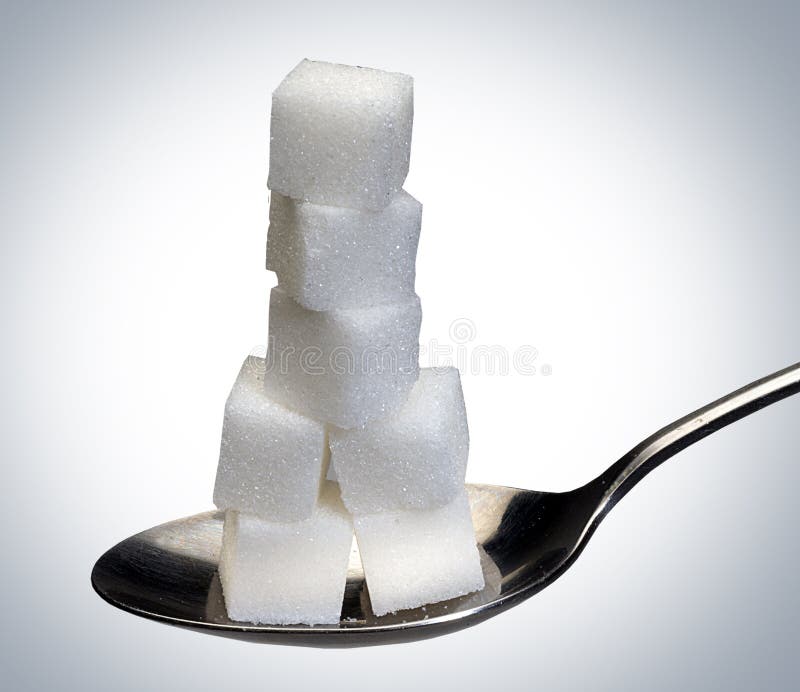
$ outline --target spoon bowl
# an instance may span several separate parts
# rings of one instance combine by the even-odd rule
[[[328,647],[347,647],[404,642],[442,635],[479,623],[523,601],[552,583],[574,562],[605,515],[647,473],[684,448],[723,427],[766,406],[800,391],[800,362],[753,383],[694,412],[651,435],[589,484],[565,493],[550,493],[487,485],[468,485],[472,516],[486,584],[482,591],[454,599],[378,617],[373,614],[357,547],[354,541],[340,621],[336,624],[277,626],[242,623],[228,619],[217,572],[222,538],[223,511],[206,512],[160,525],[128,538],[106,552],[95,564],[91,579],[96,592],[109,603],[131,613],[164,623],[217,635],[259,642]]]
[[[262,642],[327,646],[348,646],[391,643],[438,636],[478,623],[538,591],[555,578],[554,572],[563,566],[576,537],[566,530],[563,518],[571,516],[570,493],[543,493],[489,485],[468,485],[468,491],[486,585],[480,592],[414,609],[377,617],[372,612],[357,546],[353,544],[340,623],[328,626],[263,626],[231,621],[227,616],[217,571],[221,546],[224,512],[212,511],[173,521],[150,529],[129,538],[109,550],[96,564],[91,577],[94,588],[108,602],[132,613],[172,625],[201,629],[208,633]],[[572,520],[572,532],[578,531],[580,522]]]

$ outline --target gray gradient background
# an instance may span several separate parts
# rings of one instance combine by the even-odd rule
[[[95,557],[121,538],[156,523],[209,508],[224,398],[244,354],[265,340],[267,290],[275,281],[264,269],[269,92],[302,56],[402,70],[416,77],[416,117],[409,191],[426,204],[417,281],[425,312],[422,340],[446,342],[452,319],[472,319],[480,344],[535,345],[551,376],[464,374],[472,434],[470,480],[563,490],[587,480],[657,427],[720,394],[799,359],[800,12],[796,3],[627,3],[588,5],[461,2],[299,2],[280,4],[0,3],[0,216],[3,498],[0,683],[4,689],[144,690],[417,688],[566,690],[787,689],[797,686],[800,552],[796,542],[800,398],[785,401],[708,439],[659,469],[613,511],[578,562],[560,581],[531,601],[478,627],[438,640],[395,647],[345,651],[258,647],[164,627],[111,609],[90,591],[89,573]]]

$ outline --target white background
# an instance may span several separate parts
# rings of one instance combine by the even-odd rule
[[[471,320],[476,337],[466,345],[535,346],[537,375],[463,371],[472,438],[469,480],[562,491],[588,481],[654,429],[728,391],[798,360],[800,121],[800,15],[792,5],[721,3],[544,6],[502,2],[195,4],[6,2],[0,5],[0,216],[3,495],[2,674],[8,689],[81,689],[410,688],[567,690],[788,689],[796,679],[798,597],[796,517],[800,399],[783,402],[698,444],[658,470],[614,509],[574,567],[551,588],[504,615],[447,638],[394,647],[344,651],[261,647],[169,628],[116,611],[93,594],[88,577],[95,558],[117,541],[151,525],[210,508],[223,402],[244,355],[265,343],[268,290],[275,278],[265,271],[269,93],[302,57],[399,70],[415,76],[416,110],[409,191],[425,204],[416,286],[423,302],[422,344],[450,344],[453,320]]]

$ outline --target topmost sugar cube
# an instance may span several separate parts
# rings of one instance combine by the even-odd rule
[[[376,211],[384,208],[401,188],[408,173],[413,116],[413,81],[410,76],[366,68],[303,60],[279,85],[272,97],[269,188],[285,196],[318,204]]]

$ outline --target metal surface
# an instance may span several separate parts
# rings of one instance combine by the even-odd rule
[[[800,391],[800,362],[737,391],[673,423],[646,439],[591,483],[567,493],[547,493],[484,485],[468,485],[474,523],[487,586],[479,593],[382,617],[373,616],[358,554],[354,543],[340,624],[326,626],[259,626],[231,621],[227,617],[217,572],[222,532],[222,512],[208,512],[158,526],[123,541],[99,558],[92,573],[92,583],[99,596],[123,610],[169,624],[251,641],[326,647],[345,647],[392,643],[434,637],[473,625],[514,606],[552,583],[573,563],[606,513],[647,473],[674,454],[715,431],[774,402]]]

